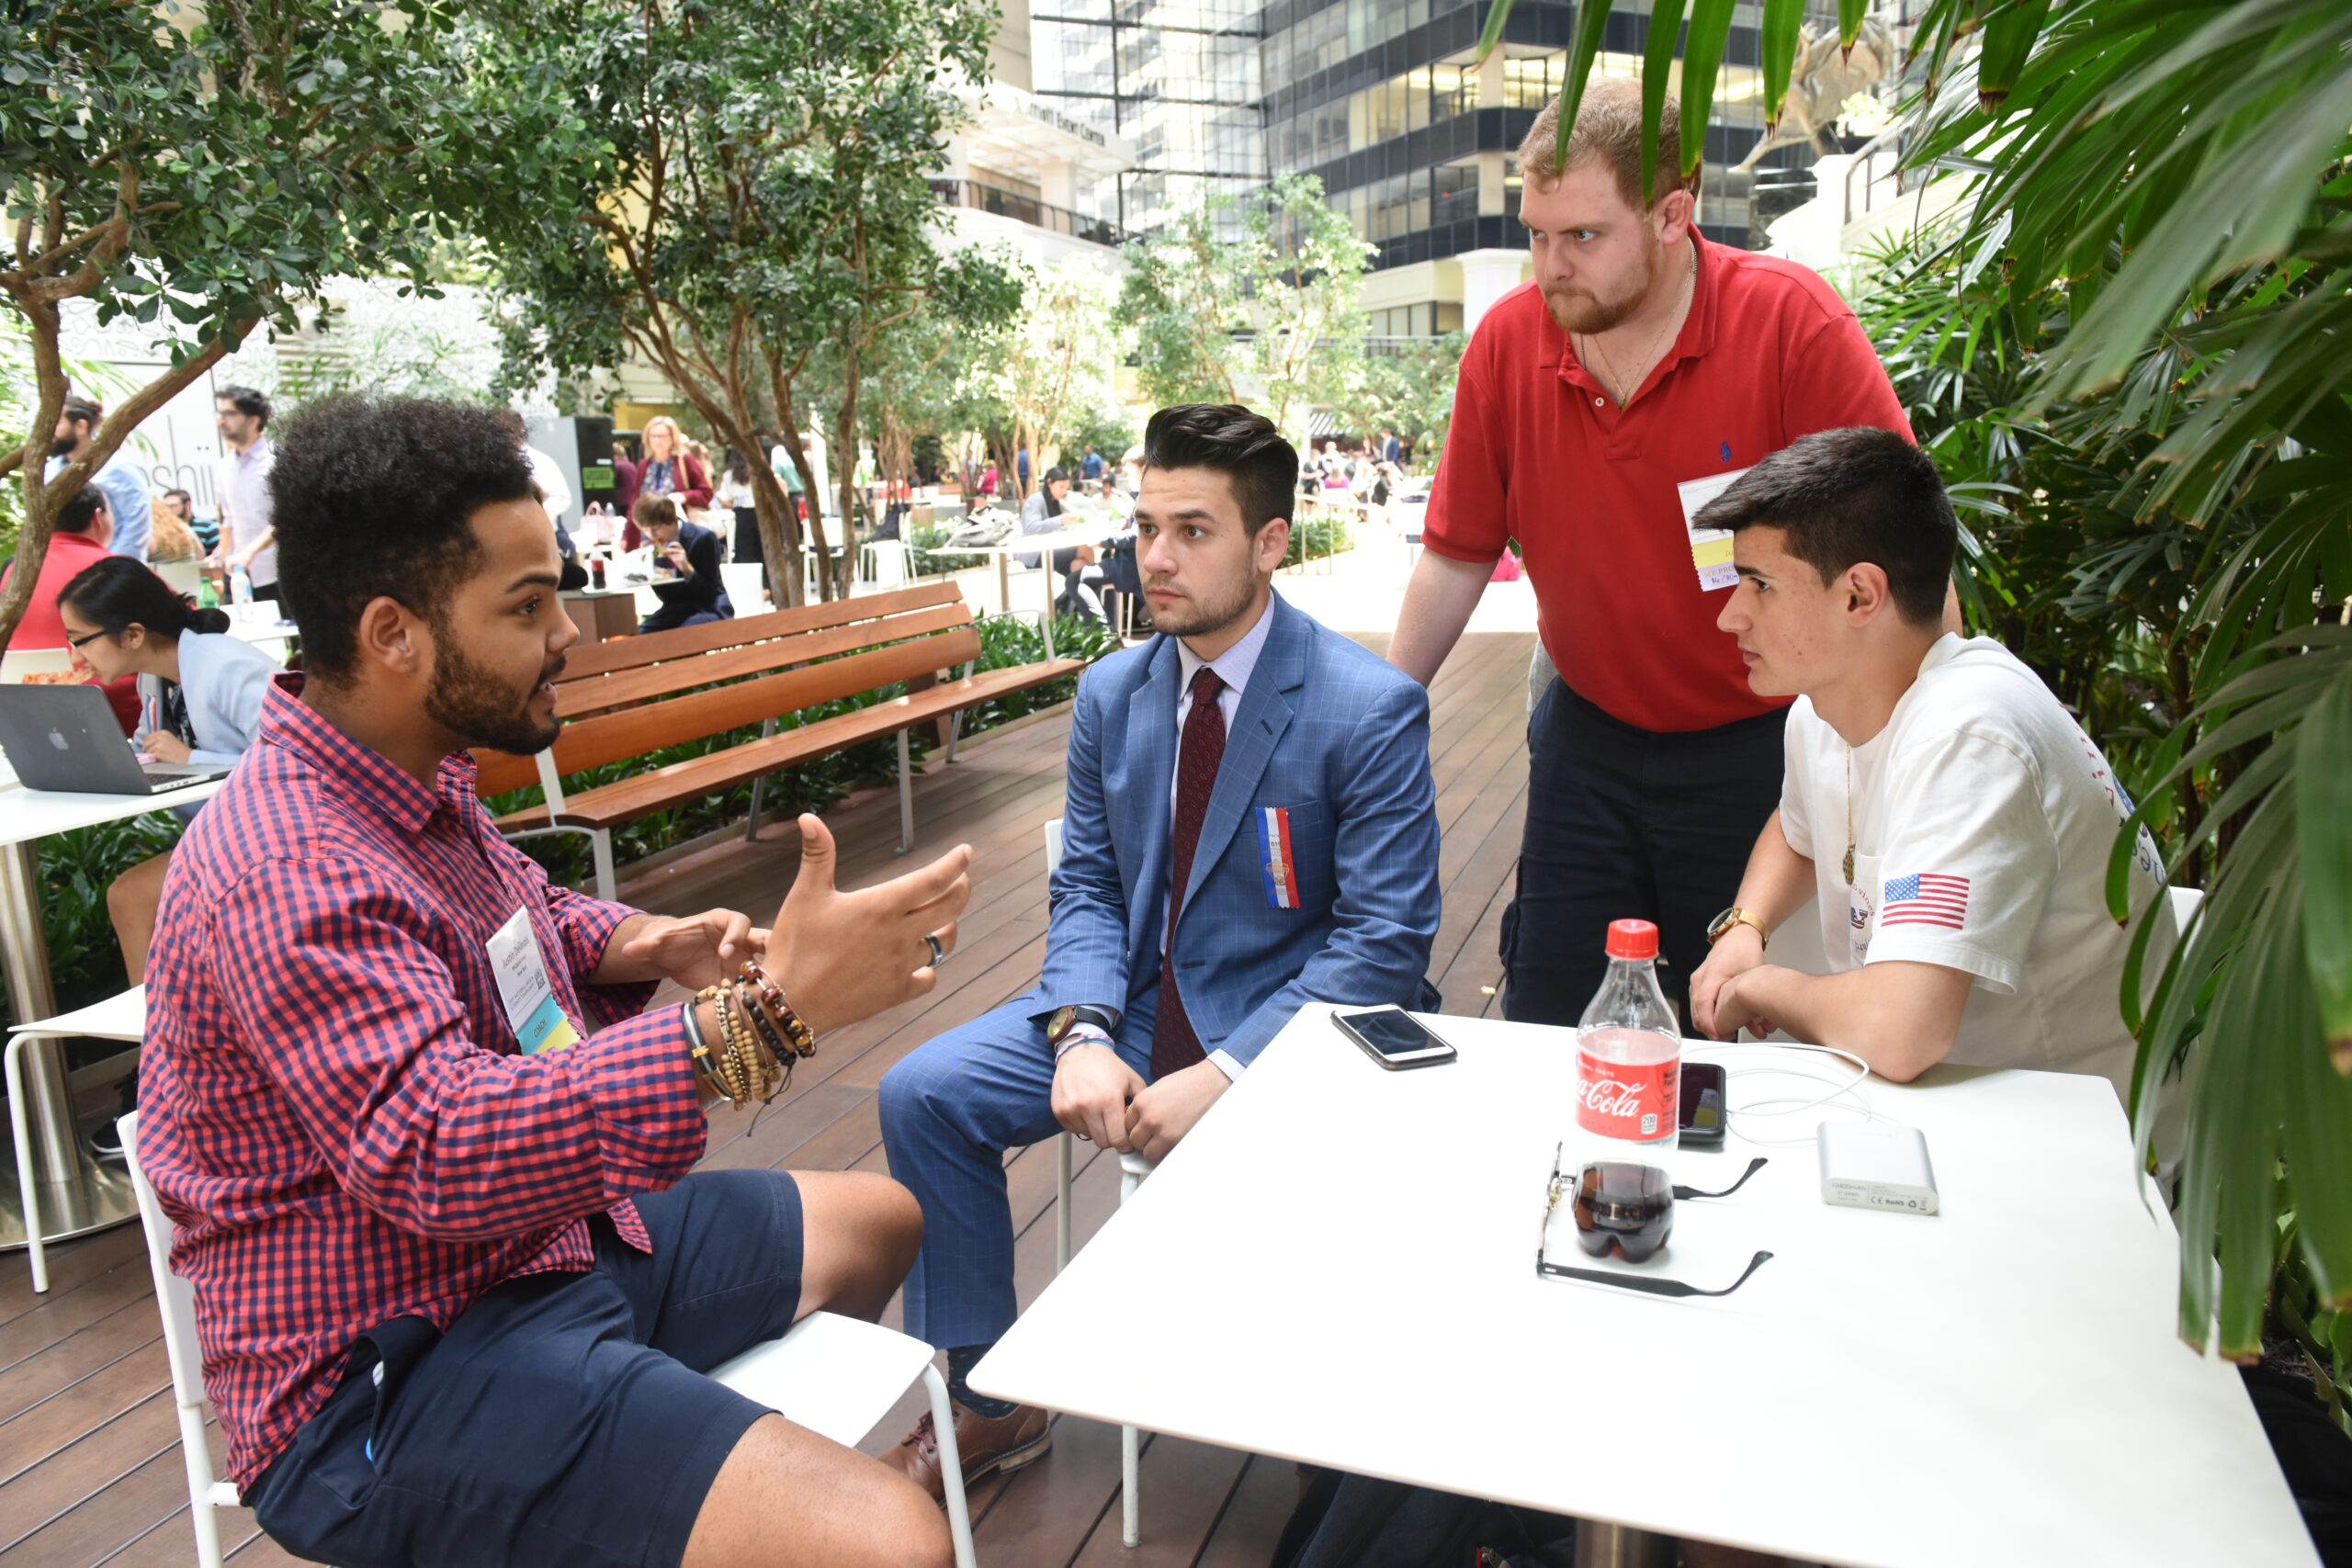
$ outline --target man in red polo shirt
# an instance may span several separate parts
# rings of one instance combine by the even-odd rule
[[[1458,638],[1508,538],[1517,540],[1537,595],[1543,641],[1560,674],[1539,699],[1530,728],[1531,780],[1517,897],[1503,926],[1507,1015],[1515,1020],[1573,1025],[1601,980],[1608,920],[1649,918],[1662,929],[1669,993],[1679,996],[1728,917],[1749,848],[1778,800],[1785,702],[1752,694],[1737,646],[1714,622],[1735,581],[1728,539],[1694,538],[1687,519],[1736,474],[1804,434],[1861,424],[1911,434],[1895,394],[1851,310],[1823,279],[1794,263],[1707,243],[1695,230],[1695,179],[1676,184],[1679,128],[1671,98],[1659,133],[1656,200],[1643,205],[1638,84],[1607,79],[1587,90],[1564,162],[1556,157],[1557,100],[1538,118],[1519,153],[1535,278],[1492,307],[1468,346],[1418,563],[1391,649],[1392,661],[1427,684]]]

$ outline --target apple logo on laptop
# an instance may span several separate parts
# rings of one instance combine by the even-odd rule
[[[52,728],[49,732],[48,739],[54,748],[62,751],[71,750],[70,743],[59,729]]]

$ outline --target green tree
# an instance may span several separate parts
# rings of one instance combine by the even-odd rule
[[[1120,336],[1112,326],[1116,289],[1107,274],[1091,263],[1072,258],[1033,272],[1026,282],[1017,320],[1003,339],[1001,357],[993,377],[995,395],[1015,450],[1024,447],[1033,455],[1031,484],[1038,483],[1077,426],[1110,400]],[[1017,468],[1006,470],[1018,485]]]
[[[1359,390],[1338,406],[1351,429],[1365,434],[1391,429],[1411,452],[1415,466],[1431,471],[1442,447],[1452,411],[1461,358],[1468,335],[1459,331],[1430,337],[1386,340],[1366,356]]]
[[[1137,333],[1142,389],[1157,404],[1190,401],[1255,402],[1293,438],[1303,438],[1312,406],[1344,401],[1363,375],[1359,291],[1372,248],[1356,235],[1346,215],[1327,204],[1318,177],[1284,174],[1260,193],[1213,197],[1181,213],[1160,232],[1131,243],[1121,312]]]
[[[203,8],[16,0],[0,32],[0,183],[8,233],[0,288],[22,326],[32,388],[19,446],[0,456],[0,478],[16,471],[22,503],[18,566],[0,601],[0,644],[21,619],[62,504],[115,454],[134,428],[264,325],[292,326],[291,302],[334,274],[366,272],[426,281],[432,242],[455,231],[481,190],[461,175],[478,143],[503,134],[503,116],[463,114],[451,10],[438,0],[285,0],[262,7],[224,0]],[[170,366],[115,402],[83,456],[44,483],[42,460],[69,383],[61,346],[63,307],[74,299],[92,302],[101,323],[125,317],[153,328]]]
[[[2104,450],[2122,458],[2081,510],[2083,598],[2155,593],[2132,614],[2163,646],[2180,649],[2187,712],[2155,749],[2142,811],[2178,821],[2167,849],[2177,873],[2211,863],[2200,915],[2169,962],[2145,1020],[2128,984],[2123,1003],[2143,1038],[2136,1127],[2147,1138],[2152,1082],[2198,1041],[2178,1212],[2183,1337],[2241,1359],[2259,1355],[2267,1309],[2352,1310],[2352,836],[2341,786],[2352,768],[2352,13],[2335,0],[2158,0],[1983,12],[1959,0],[1937,0],[1921,22],[1937,107],[1917,160],[1964,160],[1984,173],[1955,248],[1983,281],[1983,304],[1942,330],[1968,333],[2007,317],[2036,361],[2008,419],[2070,434],[2089,408],[2116,433]],[[2340,1376],[2352,1346],[2352,1317],[2329,1329]],[[1973,56],[1952,47],[1974,20],[1984,37]]]
[[[903,1],[780,7],[752,0],[643,0],[617,10],[606,0],[486,0],[492,23],[479,31],[475,103],[500,107],[530,130],[505,172],[514,198],[485,229],[509,313],[511,351],[572,375],[638,356],[659,370],[726,445],[749,452],[756,427],[780,429],[813,499],[818,479],[798,435],[811,424],[811,394],[831,370],[837,438],[854,436],[857,396],[869,355],[915,301],[940,285],[933,200],[925,181],[961,108],[948,80],[983,75],[995,14],[988,0]],[[784,602],[802,601],[798,525],[780,481],[758,463],[751,469],[764,550]],[[855,517],[854,440],[838,441],[844,520]],[[821,513],[811,507],[812,543],[826,549]]]
[[[967,250],[942,259],[932,248],[933,199],[926,185],[896,193],[921,202],[922,209],[886,231],[903,253],[888,258],[865,248],[863,218],[854,220],[849,263],[858,288],[850,309],[818,347],[810,400],[833,409],[831,447],[839,455],[833,468],[846,538],[826,596],[847,592],[857,558],[854,521],[862,513],[857,479],[859,444],[866,413],[862,407],[867,379],[942,332],[997,344],[1006,340],[1002,329],[1021,301],[1021,273],[994,254]]]

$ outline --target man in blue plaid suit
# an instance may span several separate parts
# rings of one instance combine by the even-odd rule
[[[919,1197],[926,1220],[922,1253],[906,1285],[906,1327],[947,1352],[966,1481],[1041,1458],[1049,1440],[1045,1412],[973,1394],[965,1377],[1016,1315],[1013,1248],[1002,1152],[1069,1130],[1107,1149],[1159,1159],[1186,1134],[1304,1002],[1424,1005],[1426,969],[1442,905],[1425,691],[1407,675],[1287,604],[1270,586],[1288,544],[1297,455],[1271,423],[1236,405],[1162,409],[1149,423],[1136,518],[1143,586],[1160,636],[1098,663],[1081,682],[1069,734],[1063,861],[1054,875],[1044,978],[1035,990],[927,1043],[884,1077],[879,1111],[892,1173]],[[936,1495],[942,1482],[929,1416],[892,1457]]]

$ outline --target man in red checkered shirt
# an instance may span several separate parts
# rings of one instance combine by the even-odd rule
[[[949,1540],[932,1500],[890,1469],[791,1423],[702,1375],[816,1309],[876,1317],[916,1255],[922,1219],[907,1191],[879,1175],[691,1170],[706,1148],[705,1101],[689,1040],[724,1038],[713,1001],[642,1011],[661,980],[700,988],[752,957],[819,1035],[926,989],[968,893],[967,848],[881,887],[837,893],[829,835],[805,818],[803,866],[770,931],[731,910],[660,919],[560,888],[498,835],[477,796],[469,747],[537,752],[556,737],[554,682],[578,634],[559,601],[557,543],[522,456],[489,412],[432,401],[343,399],[314,406],[286,430],[272,480],[284,593],[302,633],[307,672],[278,679],[252,750],[175,854],[151,964],[139,1155],[175,1224],[173,1267],[195,1284],[205,1382],[227,1439],[229,1472],[266,1532],[300,1557],[340,1564],[788,1565],[947,1562]]]

